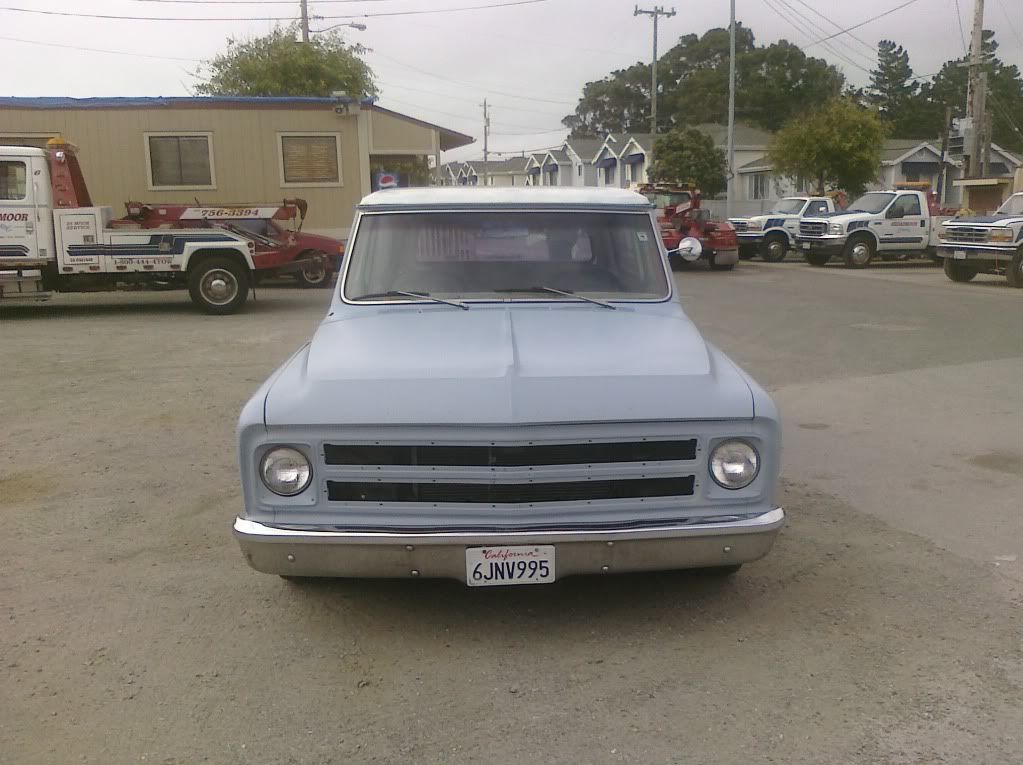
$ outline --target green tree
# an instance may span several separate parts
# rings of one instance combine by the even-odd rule
[[[262,96],[328,96],[337,91],[343,91],[354,97],[377,94],[371,69],[360,57],[366,50],[361,46],[348,44],[338,35],[333,33],[319,34],[307,43],[296,40],[297,26],[275,29],[266,36],[242,40],[229,39],[227,51],[204,63],[204,81],[195,88],[196,93],[209,95]]]
[[[692,182],[708,197],[713,197],[726,188],[726,159],[723,151],[715,147],[711,137],[697,130],[682,127],[673,129],[668,133],[656,139],[654,147],[654,161],[649,172],[650,180],[666,182]]]
[[[913,71],[909,63],[909,54],[901,46],[890,40],[882,40],[878,45],[878,63],[876,68],[871,71],[870,83],[865,93],[870,104],[877,108],[882,119],[892,124],[897,123],[909,101],[917,95],[920,86],[913,78]]]
[[[840,72],[823,60],[806,56],[798,47],[784,40],[767,46],[756,47],[753,31],[738,24],[736,48],[737,87],[736,104],[740,120],[774,131],[788,119],[839,94],[845,80]],[[665,131],[677,125],[694,125],[709,122],[724,122],[727,113],[729,45],[728,30],[710,29],[703,36],[685,35],[658,60],[658,128]],[[626,69],[614,71],[602,80],[587,83],[574,113],[564,118],[563,123],[576,135],[603,135],[610,132],[645,132],[649,130],[650,88],[650,64],[637,63]]]
[[[822,193],[827,189],[843,189],[853,196],[861,193],[867,184],[875,180],[880,162],[880,152],[887,128],[875,112],[865,109],[847,98],[838,98],[807,114],[791,120],[778,132],[769,150],[769,159],[778,174],[789,177],[811,179],[816,182],[818,192]]]

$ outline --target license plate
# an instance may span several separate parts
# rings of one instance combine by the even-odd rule
[[[967,253],[962,250],[955,250],[953,253],[953,259],[958,260],[965,260],[967,257]]]
[[[802,243],[802,249],[807,251],[811,249],[811,243],[807,242],[803,242],[805,243]]]
[[[466,549],[466,580],[468,585],[474,587],[550,583],[555,581],[555,547],[551,545],[520,546],[476,547]]]

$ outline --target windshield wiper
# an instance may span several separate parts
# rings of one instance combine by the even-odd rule
[[[435,297],[425,292],[420,292],[397,290],[390,290],[385,292],[371,293],[362,295],[352,298],[354,300],[359,300],[388,297],[409,297],[453,306],[465,310],[469,310],[469,306],[461,301],[449,300]]]
[[[531,293],[552,293],[574,298],[613,310],[617,310],[617,307],[608,302],[578,294],[569,290],[565,290],[544,286],[531,286],[533,287],[515,288],[505,288],[495,289],[494,291],[500,293],[514,292]]]

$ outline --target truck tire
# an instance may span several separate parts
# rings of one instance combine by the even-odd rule
[[[764,240],[761,249],[761,256],[764,261],[772,263],[780,262],[785,259],[789,248],[788,240],[785,236],[776,233],[768,235]]]
[[[1006,271],[1006,275],[1008,283],[1011,287],[1018,288],[1023,288],[1023,246],[1014,255]]]
[[[719,271],[724,271],[733,270],[736,264],[732,263],[717,263],[715,254],[711,254],[708,259],[708,262],[710,270]]]
[[[966,262],[956,261],[951,258],[943,258],[943,269],[947,278],[955,282],[969,282],[976,276],[978,272],[976,268]]]
[[[876,254],[876,247],[873,239],[869,236],[865,236],[861,235],[850,238],[845,247],[843,253],[843,260],[846,267],[859,269],[868,266]]]
[[[322,264],[318,266],[310,264],[310,266],[301,270],[295,272],[295,277],[300,287],[305,288],[322,288],[329,287],[331,282],[330,275],[330,271]],[[302,253],[297,260],[305,260],[321,256],[325,262],[327,257],[326,253],[318,250]]]
[[[805,252],[804,255],[805,261],[812,266],[821,267],[825,265],[830,261],[831,257],[830,255],[824,253],[814,252]]]
[[[211,256],[203,259],[189,270],[188,278],[189,292],[193,303],[209,314],[218,315],[229,315],[237,312],[246,302],[249,290],[249,276],[248,269],[236,259],[224,256]]]
[[[753,244],[739,244],[739,258],[742,260],[752,259],[758,252],[757,246]]]

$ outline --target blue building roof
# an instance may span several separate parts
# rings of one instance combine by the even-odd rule
[[[179,105],[208,106],[225,105],[318,104],[324,105],[342,102],[351,102],[355,99],[340,99],[332,97],[276,96],[265,97],[259,96],[206,96],[186,97],[101,97],[81,98],[59,97],[0,97],[0,107],[51,109],[58,108],[69,109],[136,108],[171,107]],[[360,101],[365,104],[373,104],[376,99],[368,96]]]

